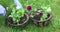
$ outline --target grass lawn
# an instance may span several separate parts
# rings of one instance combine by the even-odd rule
[[[51,23],[50,22],[48,26],[45,26],[45,27],[39,27],[32,23],[31,23],[31,20],[30,23],[28,23],[28,25],[26,25],[26,27],[23,27],[23,28],[20,27],[19,28],[13,28],[5,25],[5,17],[4,16],[0,16],[0,32],[60,32],[60,12],[59,12],[60,11],[60,0],[35,0],[34,2],[32,2],[33,0],[28,0],[29,4],[28,5],[30,4],[30,5],[32,5],[33,9],[39,7],[40,5],[39,4],[43,3],[47,5],[50,4],[52,8],[52,15],[53,15],[53,18],[51,19]],[[6,3],[8,3],[8,5],[7,4],[2,4],[2,1],[0,0],[0,4],[4,5],[6,7],[6,6],[11,6],[13,4],[13,1],[12,0],[4,0],[4,1],[8,1]],[[21,2],[25,9],[27,5],[25,4],[26,3],[26,0],[20,0],[21,3]],[[33,5],[31,3],[36,3]],[[35,2],[35,1],[37,1]],[[50,1],[48,2],[48,1]],[[37,4],[37,3],[39,3]],[[36,5],[38,5],[36,6]],[[39,2],[40,1],[40,2]],[[9,3],[8,2],[9,2]],[[35,5],[35,6],[34,5]],[[8,13],[8,12],[7,12]]]

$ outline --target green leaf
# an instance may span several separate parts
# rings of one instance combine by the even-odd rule
[[[47,13],[44,13],[40,20],[42,20],[40,21],[46,20],[47,16]]]
[[[22,18],[24,15],[24,10],[18,9],[20,10],[17,10],[13,8],[12,13],[11,11],[11,15],[8,15],[13,18],[14,23],[18,23],[21,17]]]

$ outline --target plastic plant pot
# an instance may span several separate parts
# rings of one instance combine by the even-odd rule
[[[37,16],[31,20],[33,20],[33,24],[34,23],[37,25],[42,27],[48,25],[52,17],[52,15],[50,14],[48,14],[46,20],[41,21],[36,19],[40,18]]]
[[[28,13],[27,15],[25,12],[24,17],[23,16],[19,22],[19,24],[13,23],[13,19],[11,17],[7,17],[6,20],[7,24],[14,27],[21,26],[26,26],[24,25],[28,22],[29,18]]]

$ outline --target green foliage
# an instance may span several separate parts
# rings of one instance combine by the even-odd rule
[[[42,10],[43,16],[41,16],[40,21],[46,20],[48,13],[52,13],[50,12],[51,8],[50,7],[49,9],[50,5],[44,6],[46,5],[42,5],[41,7],[31,11],[31,16],[29,17],[33,18],[38,15],[39,15],[39,14]]]
[[[45,6],[44,4],[41,8],[43,9],[42,12],[43,10],[43,15],[40,19],[41,21],[46,20],[48,13],[51,13],[51,9],[50,7],[49,9],[50,5]]]
[[[43,16],[40,18],[42,22],[42,20],[45,20],[45,18],[47,18],[47,14],[48,13],[47,10],[50,7],[51,3],[50,3],[50,0],[45,0],[45,1],[44,0],[38,0],[37,2],[36,0],[32,0],[32,1],[31,0],[27,0],[24,6],[25,6],[26,9],[28,5],[32,6],[32,10],[31,11],[26,10],[28,14],[29,14],[31,18],[34,18],[34,16],[38,15],[41,12],[41,10],[37,10],[37,9],[41,9],[42,8],[42,11],[43,11]],[[47,1],[45,2],[45,1]],[[49,4],[48,4],[49,3]]]
[[[12,14],[8,16],[11,17],[12,17],[14,22],[14,23],[18,23],[24,15],[24,10],[20,9],[16,10],[18,9],[13,9],[11,13]]]
[[[43,15],[40,19],[40,21],[46,20],[48,13],[43,13]]]
[[[17,28],[11,28],[11,27],[5,26],[5,18],[4,17],[0,17],[0,32],[24,32],[25,30],[26,32],[60,32],[60,21],[59,21],[60,20],[60,12],[59,12],[60,11],[60,0],[50,0],[50,3],[49,2],[48,0],[44,0],[44,1],[43,0],[35,0],[34,2],[38,4],[39,3],[40,4],[42,2],[43,3],[44,2],[44,4],[46,3],[46,4],[50,4],[51,3],[51,6],[52,6],[52,14],[53,14],[53,19],[51,20],[51,23],[50,22],[48,26],[44,26],[44,27],[38,27],[32,23],[29,23],[25,28],[22,28],[20,27],[18,29]],[[26,0],[23,1],[23,2],[21,2],[22,0],[19,1],[23,4],[24,2],[26,2]],[[8,3],[12,2],[12,1],[8,0],[9,2]],[[37,5],[38,8],[40,5]],[[24,8],[27,7],[23,5],[24,6]],[[33,0],[30,0],[30,1],[33,1]],[[35,7],[36,5],[32,7]],[[35,2],[35,1],[37,1],[37,2]],[[6,0],[5,0],[6,1]],[[33,2],[32,2],[33,3]],[[55,2],[56,2],[56,3]],[[55,4],[54,3],[55,3]],[[12,5],[12,4],[11,4]],[[54,4],[54,5],[53,4]],[[9,13],[9,12],[8,12]],[[21,28],[21,29],[20,28]]]
[[[6,9],[6,7],[11,5],[12,3],[13,5],[13,0],[0,0],[0,4],[4,6]]]
[[[7,5],[7,1],[3,0],[0,0],[0,4],[4,6],[5,8]]]

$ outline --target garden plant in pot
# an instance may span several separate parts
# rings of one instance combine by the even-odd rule
[[[52,18],[51,12],[51,8],[48,4],[47,6],[41,6],[41,8],[36,9],[33,11],[32,11],[30,16],[35,24],[39,26],[47,26],[45,25],[49,24],[51,18]]]
[[[6,19],[7,23],[11,26],[23,26],[28,22],[29,18],[28,14],[23,11],[25,10],[21,9],[17,9],[13,8],[11,13]]]

